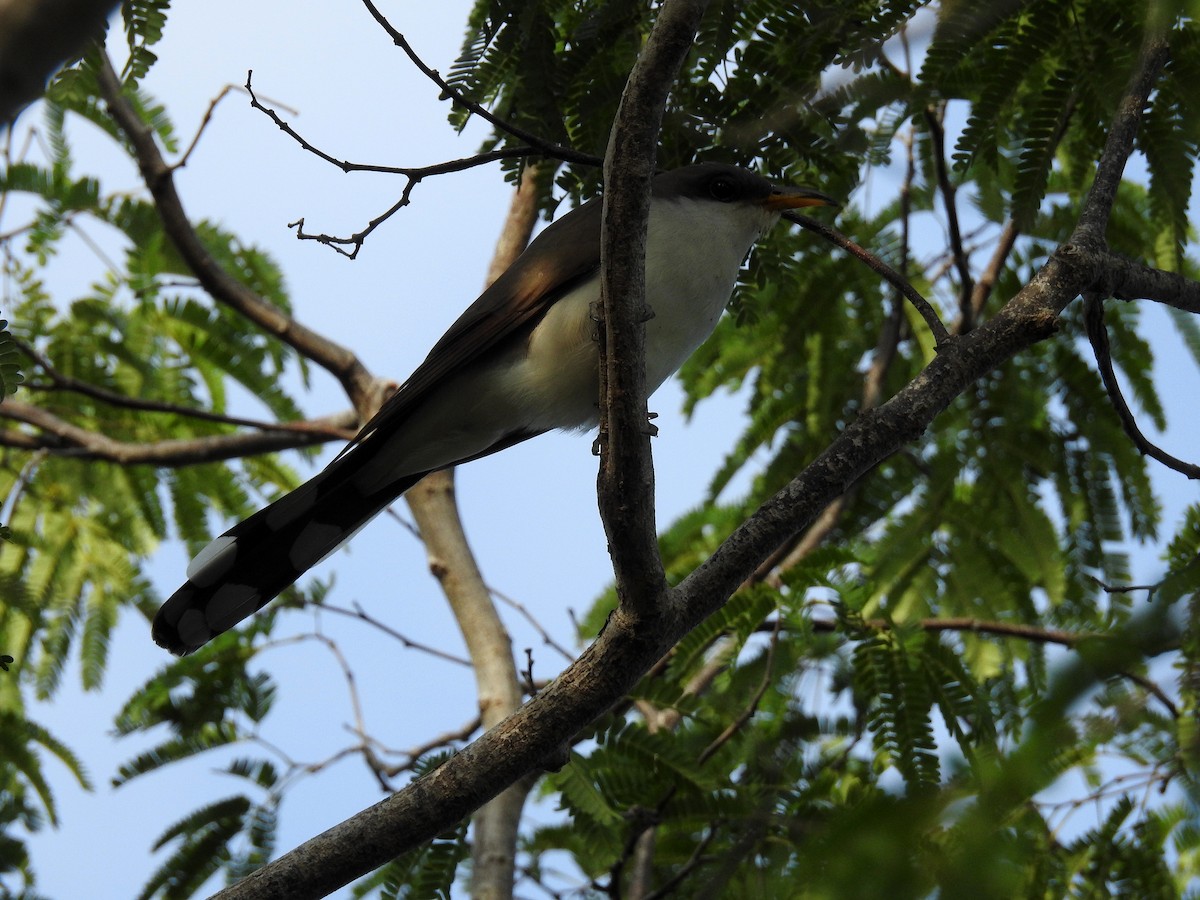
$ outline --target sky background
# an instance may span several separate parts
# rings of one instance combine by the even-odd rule
[[[273,255],[285,274],[298,320],[357,352],[372,373],[401,381],[479,291],[511,193],[495,166],[429,179],[413,190],[412,203],[373,234],[355,262],[295,236],[285,225],[303,216],[308,230],[349,235],[392,204],[405,186],[402,177],[343,172],[306,153],[236,92],[225,99],[176,184],[191,218],[209,218]],[[391,165],[425,165],[471,154],[487,132],[474,127],[460,137],[446,124],[447,104],[356,2],[176,0],[146,88],[165,104],[184,145],[222,87],[243,84],[250,68],[259,98],[297,111],[280,113],[310,141],[337,158]],[[107,783],[118,766],[155,742],[141,737],[111,740],[112,718],[124,700],[169,660],[150,640],[146,621],[129,611],[115,631],[104,691],[83,693],[73,664],[56,698],[28,712],[82,757],[97,790],[79,791],[53,759],[46,763],[63,823],[29,840],[41,892],[55,898],[133,896],[164,857],[149,850],[163,829],[198,807],[243,790],[245,784],[217,771],[237,756],[275,757],[259,748],[240,746],[139,778],[115,791]],[[489,584],[526,605],[560,643],[574,646],[569,609],[583,613],[612,576],[595,502],[596,463],[589,436],[549,435],[459,469],[456,483],[468,534]],[[471,671],[403,647],[360,622],[292,614],[280,623],[278,646],[263,653],[280,692],[263,734],[303,762],[320,762],[351,743],[346,685],[333,656],[315,643],[285,640],[315,628],[339,642],[355,668],[368,730],[393,747],[411,747],[472,720],[476,711]],[[399,524],[382,516],[316,573],[338,572],[332,603],[361,605],[413,639],[458,654],[463,644],[417,541]],[[682,394],[670,383],[651,400],[660,432],[654,444],[659,522],[662,527],[705,499],[707,482],[740,431],[744,397],[723,396],[704,402],[689,423],[678,415]],[[354,757],[298,784],[283,804],[280,853],[381,798],[379,787]],[[435,3],[379,4],[427,63],[446,73],[457,54],[470,4],[464,0]],[[1172,424],[1167,447],[1186,459],[1200,443],[1193,412],[1196,373],[1156,309],[1160,385]],[[105,190],[142,190],[134,168],[109,140],[78,121],[72,129],[78,174],[98,174]],[[63,301],[85,292],[104,266],[80,239],[47,272],[48,283]],[[551,677],[563,662],[518,615],[502,608],[520,658],[533,647],[535,678]],[[337,413],[347,405],[335,381],[314,366],[312,390],[299,400],[311,416]],[[1198,493],[1182,476],[1159,469],[1154,479],[1168,502],[1164,534]],[[150,572],[164,599],[182,580],[187,558],[180,545],[164,545]],[[115,257],[121,244],[100,226],[84,223],[86,235]],[[1135,579],[1156,579],[1155,549],[1137,553]],[[40,122],[36,107],[18,121],[16,139]],[[254,398],[246,396],[234,412],[267,416]],[[877,180],[853,200],[888,193]],[[796,233],[798,250],[816,239]],[[109,36],[117,57],[120,31]]]

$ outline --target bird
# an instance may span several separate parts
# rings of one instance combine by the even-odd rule
[[[457,319],[420,364],[332,462],[311,479],[215,538],[187,566],[187,581],[165,601],[151,624],[153,641],[176,655],[187,655],[258,611],[428,473],[492,454],[551,430],[587,430],[599,422],[599,353],[593,309],[598,302],[602,205],[598,196],[547,226],[515,261]],[[646,301],[651,310],[645,340],[646,392],[651,393],[673,374],[714,329],[731,296],[741,266],[754,243],[790,208],[838,205],[830,196],[808,188],[775,184],[751,169],[704,161],[658,174],[652,180],[645,258]]]

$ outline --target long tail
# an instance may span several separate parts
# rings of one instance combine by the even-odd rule
[[[153,622],[152,635],[155,642],[176,655],[188,654],[262,608],[313,566],[317,564],[426,473],[418,473],[388,484],[385,488],[365,494],[354,485],[353,476],[361,460],[351,461],[355,452],[339,458],[313,479],[228,530],[202,550],[187,568],[188,580],[162,605]]]

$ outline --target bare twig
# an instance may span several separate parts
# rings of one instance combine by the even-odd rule
[[[198,145],[199,141],[213,117],[216,108],[232,90],[238,89],[236,85],[226,84],[221,90],[210,102],[188,146],[180,158],[171,165],[171,169],[175,170],[186,166],[192,154]]]
[[[935,338],[935,346],[941,350],[951,339],[949,333],[928,301],[899,273],[876,256],[837,230],[815,219],[792,212],[784,212],[783,217],[818,235],[847,252],[865,264],[903,294],[923,318]]]
[[[357,417],[352,411],[319,420],[292,422],[270,422],[221,414],[175,404],[133,397],[112,391],[62,373],[43,355],[26,342],[15,337],[11,340],[51,379],[49,384],[26,381],[22,386],[27,389],[45,391],[62,390],[80,394],[115,407],[167,414],[224,424],[253,428],[263,431],[289,431],[323,436],[329,439],[350,440],[356,433]],[[348,422],[345,427],[331,425],[335,418]]]
[[[153,135],[123,93],[121,85],[107,57],[102,54],[96,77],[99,90],[116,122],[131,144],[143,179],[152,195],[166,233],[207,292],[216,300],[230,307],[263,330],[285,342],[301,355],[331,372],[340,382],[357,409],[361,411],[375,404],[378,384],[358,358],[348,349],[309,329],[243,284],[221,266],[205,246],[188,218],[174,184],[172,169],[165,161],[155,142]]]
[[[426,755],[436,750],[461,743],[470,739],[481,727],[481,718],[477,716],[460,728],[443,733],[423,743],[402,751],[388,751],[407,757],[406,761],[386,767],[386,771],[389,776],[393,777],[410,770]]]
[[[945,156],[945,136],[941,118],[944,110],[926,107],[924,116],[930,131],[938,186],[946,212],[949,239],[955,265],[959,275],[959,309],[960,313],[959,332],[964,333],[973,327],[973,309],[971,301],[974,287],[969,258],[964,246],[957,214],[956,189],[950,178]]]
[[[1160,586],[1156,584],[1126,585],[1111,585],[1092,575],[1088,575],[1087,578],[1107,593],[1127,593],[1144,591],[1149,592],[1156,590]]]
[[[903,624],[917,627],[930,632],[967,632],[1020,639],[1035,643],[1050,644],[1072,647],[1085,640],[1104,639],[1102,634],[1083,633],[1045,628],[1017,623],[976,619],[971,617],[936,617]],[[824,633],[837,633],[845,627],[838,620],[818,618],[811,621],[813,632]],[[895,628],[899,624],[890,620],[874,618],[861,621],[861,625],[872,630],[885,631]],[[775,627],[773,623],[765,623],[759,630],[766,631]]]
[[[696,845],[688,860],[676,869],[672,876],[657,889],[644,895],[643,900],[660,900],[665,897],[674,896],[677,888],[692,871],[705,861],[705,853],[708,847],[715,837],[718,831],[716,827],[709,827]]]
[[[1103,633],[1078,633],[1021,624],[964,618],[942,618],[928,618],[916,623],[922,630],[930,632],[968,632],[1023,640],[1036,643],[1074,647],[1085,641],[1100,641],[1106,639]],[[1124,670],[1117,673],[1122,677],[1137,684],[1160,701],[1174,718],[1178,718],[1179,711],[1176,705],[1155,682],[1137,673]],[[811,622],[814,632],[831,633],[841,630],[841,623],[827,619],[818,619]],[[872,630],[886,631],[896,627],[896,623],[882,619],[869,619],[861,623]],[[766,630],[766,625],[758,630]],[[1132,589],[1145,589],[1141,586]]]
[[[44,450],[37,450],[26,459],[15,479],[9,492],[0,503],[0,523],[11,522],[16,519],[16,512],[22,498],[31,484],[34,474],[49,454]]]
[[[353,162],[335,157],[311,143],[276,112],[274,108],[261,102],[252,85],[253,70],[249,70],[244,87],[250,98],[251,106],[268,116],[277,127],[292,139],[304,150],[345,172],[366,172],[401,175],[416,183],[428,176],[457,172],[504,159],[541,155],[536,147],[519,147],[482,153],[468,157],[420,167],[411,167]]]
[[[980,317],[1003,268],[1009,257],[1019,235],[1015,221],[1011,218],[1006,221],[997,240],[992,256],[975,284],[972,294],[970,307],[973,322]]]
[[[533,628],[537,631],[544,644],[555,650],[568,662],[572,662],[576,657],[566,648],[556,641],[550,633],[524,605],[515,599],[489,586],[489,591],[493,597],[516,611]]]
[[[763,674],[759,685],[747,706],[699,755],[698,764],[703,765],[753,717],[762,698],[770,687],[774,675],[773,665],[781,628],[781,621],[777,619],[768,645]]]
[[[602,159],[547,140],[500,118],[481,105],[469,99],[442,78],[436,70],[428,66],[415,52],[402,33],[395,28],[370,0],[363,0],[364,5],[375,20],[418,69],[438,87],[443,97],[479,116],[499,130],[511,135],[530,145],[542,155],[566,162],[597,167],[603,163]]]
[[[1084,318],[1087,334],[1093,350],[1105,389],[1126,433],[1140,452],[1193,480],[1200,479],[1200,466],[1181,460],[1158,447],[1146,438],[1140,429],[1133,414],[1123,396],[1114,371],[1109,342],[1104,321],[1103,304],[1098,294],[1089,291],[1084,298]]]
[[[345,172],[372,172],[404,176],[407,180],[400,197],[389,209],[369,221],[366,227],[348,236],[339,236],[322,233],[311,233],[304,230],[304,217],[288,224],[295,229],[297,239],[315,241],[330,247],[350,259],[356,258],[367,238],[376,228],[410,203],[412,191],[423,178],[461,171],[500,160],[542,155],[542,150],[530,146],[493,150],[458,159],[421,167],[406,167],[361,163],[338,159],[309,142],[272,108],[261,102],[251,86],[252,71],[249,71],[244,88],[251,98],[251,106],[265,114],[303,149]]]
[[[355,602],[352,610],[327,603],[321,603],[316,609],[360,620],[372,626],[401,643],[405,648],[419,651],[439,659],[469,668],[471,664],[468,659],[448,652],[422,642],[411,639],[390,626],[367,613],[359,603]]]
[[[0,445],[31,449],[42,448],[52,455],[82,459],[101,459],[125,465],[147,464],[166,467],[176,467],[311,446],[326,442],[330,431],[339,432],[357,419],[353,413],[312,421],[307,428],[274,429],[261,432],[166,440],[146,443],[121,441],[69,422],[40,407],[9,399],[0,405],[0,417],[30,425],[45,433],[37,436],[0,429]]]

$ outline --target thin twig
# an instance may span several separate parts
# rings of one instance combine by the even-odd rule
[[[568,662],[573,662],[576,657],[567,649],[558,643],[523,604],[493,587],[489,586],[488,590],[496,599],[518,612],[538,633],[544,644],[554,649]]]
[[[216,423],[253,428],[263,431],[289,431],[326,436],[330,439],[350,440],[356,432],[353,413],[341,414],[340,418],[350,418],[350,427],[336,427],[328,424],[329,419],[292,422],[271,422],[214,413],[208,411],[165,402],[132,397],[112,391],[62,373],[42,354],[24,340],[13,337],[13,343],[41,369],[50,380],[50,385],[27,381],[23,385],[26,389],[46,391],[61,390],[77,393],[116,407],[188,417]]]
[[[481,728],[481,718],[477,716],[459,729],[446,732],[431,739],[424,743],[403,751],[388,751],[408,757],[407,761],[385,768],[390,777],[394,777],[413,768],[424,756],[437,749],[466,741]]]
[[[1087,334],[1093,350],[1105,389],[1126,433],[1140,452],[1193,480],[1200,479],[1200,466],[1181,460],[1158,447],[1146,438],[1140,429],[1133,414],[1123,396],[1114,371],[1110,347],[1104,320],[1103,303],[1098,294],[1089,291],[1084,297],[1084,320]]]
[[[747,722],[753,717],[773,680],[773,665],[781,628],[781,620],[777,619],[768,645],[763,675],[759,685],[746,708],[700,753],[697,762],[702,766]]]
[[[1129,593],[1143,591],[1151,592],[1155,590],[1160,586],[1156,584],[1128,585],[1111,585],[1098,578],[1093,575],[1088,575],[1087,578],[1107,593]]]
[[[672,876],[657,889],[645,895],[641,900],[655,900],[674,895],[675,890],[692,871],[705,861],[705,852],[710,844],[714,839],[718,831],[717,827],[709,827],[697,844],[688,860],[678,867]]]
[[[935,632],[945,631],[968,632],[1023,639],[1036,643],[1046,643],[1072,647],[1087,639],[1102,639],[1104,635],[1096,634],[1071,632],[1015,623],[984,620],[967,617],[938,617],[922,619],[912,623],[898,623],[885,619],[863,619],[860,624],[872,630],[886,631],[906,625],[914,625],[926,631]],[[813,631],[820,633],[836,633],[843,629],[842,623],[833,619],[815,619],[810,622]],[[768,621],[757,630],[765,631],[776,626]]]
[[[38,468],[48,455],[47,451],[43,449],[30,454],[16,477],[8,494],[0,503],[0,523],[13,522],[16,518],[16,512],[22,498],[28,489]]]
[[[326,611],[365,622],[398,641],[407,649],[411,649],[426,653],[437,658],[469,668],[472,664],[466,658],[444,651],[430,645],[411,639],[367,613],[359,603],[355,602],[352,610],[327,603],[321,603],[317,608],[322,611]]]
[[[481,105],[469,99],[442,78],[436,70],[428,66],[415,52],[402,33],[395,28],[370,0],[363,0],[364,5],[377,22],[417,68],[439,88],[441,97],[450,99],[456,104],[479,116],[499,130],[505,132],[530,145],[542,155],[577,164],[599,167],[604,162],[601,158],[591,154],[583,153],[572,148],[552,142],[502,119]]]
[[[965,333],[973,327],[972,307],[973,279],[970,269],[969,256],[964,246],[957,213],[956,188],[950,178],[945,156],[945,135],[940,116],[945,111],[927,107],[924,112],[931,135],[931,140],[938,186],[946,212],[950,244],[960,281],[959,287],[960,333]]]
[[[287,429],[146,442],[126,442],[69,422],[43,408],[7,398],[0,406],[0,417],[24,423],[40,430],[43,435],[0,429],[0,445],[30,449],[44,449],[52,455],[80,459],[101,459],[125,465],[146,464],[167,467],[175,467],[211,462],[315,445],[329,440],[327,433],[331,428],[340,429],[345,419],[316,420],[313,430]]]
[[[198,145],[200,139],[213,117],[216,108],[225,97],[233,90],[237,89],[236,85],[230,83],[225,85],[222,89],[210,102],[187,148],[180,158],[170,166],[174,170],[185,167],[190,159],[191,155]]]
[[[973,320],[978,320],[1013,249],[1019,234],[1015,221],[1011,218],[1006,221],[996,242],[993,254],[974,286],[971,301],[971,309]]]
[[[503,159],[540,155],[541,151],[534,147],[518,147],[476,154],[469,157],[421,167],[401,166],[353,162],[335,157],[311,143],[276,112],[274,108],[261,102],[252,85],[253,70],[249,70],[243,88],[249,95],[251,107],[267,115],[278,128],[291,138],[304,150],[345,172],[365,172],[400,175],[417,182],[428,176],[461,171]]]
[[[844,250],[861,261],[899,290],[923,318],[935,338],[935,346],[940,349],[950,342],[951,338],[946,328],[927,300],[902,276],[878,257],[859,245],[837,230],[815,219],[792,212],[786,212],[782,217],[820,236],[830,243]]]
[[[1117,673],[1122,677],[1136,684],[1157,699],[1167,710],[1173,719],[1179,720],[1180,716],[1180,711],[1178,707],[1158,684],[1147,677],[1135,672],[1123,670]]]
[[[130,143],[143,180],[151,193],[165,232],[206,291],[217,301],[229,307],[264,331],[287,344],[303,357],[330,371],[339,381],[356,408],[362,410],[372,405],[379,384],[353,352],[326,337],[304,326],[281,309],[245,285],[219,263],[200,238],[187,215],[175,186],[172,169],[165,161],[151,132],[124,93],[123,87],[106,55],[101,53],[96,75],[99,91],[118,126]]]

